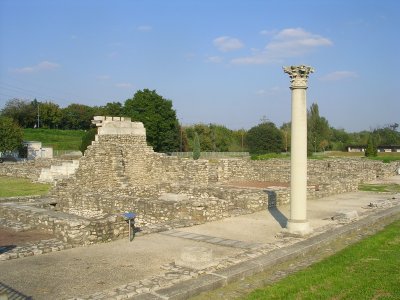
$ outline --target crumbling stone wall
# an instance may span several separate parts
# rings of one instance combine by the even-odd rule
[[[290,201],[290,188],[278,187],[264,189],[260,188],[232,187],[229,183],[236,181],[250,181],[288,183],[290,179],[290,159],[273,159],[265,161],[252,161],[248,159],[195,160],[173,157],[154,152],[147,144],[143,125],[131,122],[127,119],[111,120],[106,118],[99,121],[104,123],[101,132],[80,160],[79,167],[74,177],[58,182],[51,195],[58,201],[57,210],[90,218],[90,212],[95,215],[114,216],[127,211],[134,211],[138,214],[136,223],[145,230],[151,230],[161,224],[173,224],[178,227],[182,222],[201,223],[233,215],[252,212],[274,206],[282,205]],[[328,160],[308,160],[308,198],[313,199],[335,194],[357,190],[359,183],[394,174],[399,165],[395,163],[389,164],[361,159],[332,159]],[[107,222],[107,234],[119,233],[120,229]],[[123,128],[121,133],[118,128]]]
[[[39,159],[35,160],[31,160],[18,162],[6,162],[0,164],[0,176],[6,176],[22,178],[27,178],[36,181],[38,178],[42,169],[43,168],[47,168],[55,164],[61,164],[63,161],[56,159]]]

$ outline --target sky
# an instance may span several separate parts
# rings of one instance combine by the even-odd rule
[[[263,0],[33,0],[0,0],[0,110],[11,98],[54,102],[64,108],[72,103],[100,106],[110,102],[124,102],[133,96],[137,90],[150,89],[172,102],[181,124],[210,123],[224,125],[231,129],[248,129],[259,124],[261,119],[267,119],[279,126],[291,119],[291,96],[289,76],[283,72],[282,67],[302,64],[312,66],[316,71],[308,77],[307,106],[317,102],[321,116],[327,119],[332,127],[350,132],[375,129],[395,122],[400,123],[399,75],[400,65],[400,1],[396,0]]]

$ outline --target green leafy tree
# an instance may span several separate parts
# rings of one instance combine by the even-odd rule
[[[331,128],[331,142],[332,150],[336,150],[343,151],[345,150],[345,147],[351,144],[351,138],[349,134],[343,129],[336,129],[332,127]]]
[[[40,127],[45,128],[57,128],[60,126],[61,122],[62,115],[62,111],[59,106],[60,105],[50,102],[39,103],[40,123]]]
[[[94,115],[94,111],[92,107],[80,104],[71,104],[62,110],[62,114],[61,125],[63,129],[80,129],[85,130],[91,128],[91,121]]]
[[[308,153],[310,153],[325,150],[325,149],[321,147],[325,145],[327,141],[329,143],[331,134],[329,124],[325,118],[320,116],[319,112],[319,108],[317,104],[313,103],[307,113],[307,124],[308,130],[307,134],[308,142]],[[322,143],[320,143],[325,140],[326,141]]]
[[[365,156],[368,157],[376,157],[377,155],[377,149],[376,144],[375,144],[373,135],[371,134],[368,140],[367,147],[365,152]]]
[[[200,141],[199,136],[196,131],[194,137],[193,154],[193,159],[196,160],[200,158],[201,152]]]
[[[86,132],[82,138],[82,142],[81,143],[80,148],[79,148],[83,155],[89,145],[91,145],[92,141],[96,140],[95,139],[95,135],[97,134],[97,128],[92,128],[87,131]]]
[[[377,143],[377,145],[399,145],[400,143],[400,132],[398,132],[388,125],[387,127],[376,129],[373,132],[373,134]]]
[[[35,100],[31,102],[15,98],[7,101],[4,107],[1,112],[2,115],[11,118],[16,122],[23,128],[32,128],[35,126],[37,117],[37,101]]]
[[[104,106],[102,108],[103,112],[102,115],[109,116],[117,117],[121,117],[124,116],[124,109],[123,105],[119,102],[109,102]]]
[[[18,149],[22,146],[23,136],[23,132],[20,126],[11,118],[3,116],[0,116],[0,152],[5,153],[3,152],[8,152],[13,151]]]
[[[124,114],[133,120],[143,122],[146,129],[147,141],[157,152],[169,152],[178,151],[180,146],[179,129],[179,124],[177,119],[175,110],[172,107],[172,101],[168,100],[157,94],[155,90],[151,91],[147,89],[136,91],[134,98],[126,100],[124,107]]]
[[[283,123],[280,129],[282,133],[283,143],[283,147],[286,153],[287,152],[290,150],[291,140],[291,122],[287,122],[289,123]]]
[[[247,150],[247,146],[245,142],[246,140],[246,136],[247,132],[245,129],[242,129],[238,130],[233,130],[232,133],[232,138],[231,143],[229,146],[229,151],[238,152],[248,151]]]
[[[246,142],[250,153],[253,154],[278,153],[279,153],[283,150],[282,134],[280,130],[276,127],[274,123],[266,121],[256,126],[251,128],[247,133],[246,138]]]

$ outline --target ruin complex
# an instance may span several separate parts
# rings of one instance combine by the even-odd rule
[[[146,142],[145,128],[142,123],[134,122],[127,118],[103,117],[95,117],[94,122],[99,128],[96,138],[76,164],[75,173],[57,181],[48,196],[41,198],[18,199],[0,202],[0,216],[21,222],[35,228],[48,230],[67,243],[74,245],[84,245],[117,239],[128,235],[128,225],[122,214],[128,212],[136,212],[136,225],[142,234],[198,224],[231,216],[249,213],[290,203],[290,161],[286,159],[274,159],[263,161],[254,161],[242,158],[211,160],[180,158],[155,152]],[[307,199],[314,199],[345,192],[356,191],[359,183],[393,175],[399,167],[398,163],[385,164],[381,162],[358,159],[308,160]],[[12,168],[18,168],[20,176],[32,176],[23,168],[35,169],[35,164],[31,163],[3,164],[0,168],[0,175],[10,174]],[[43,162],[39,160],[36,164],[43,166]],[[33,172],[38,179],[40,172]]]

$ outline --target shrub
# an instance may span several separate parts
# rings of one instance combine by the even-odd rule
[[[201,152],[200,145],[199,137],[197,133],[198,132],[195,132],[194,141],[193,155],[193,159],[196,160],[200,158],[200,150]]]
[[[82,141],[80,147],[80,151],[81,151],[83,155],[85,151],[90,144],[91,146],[92,141],[96,140],[95,139],[95,135],[97,134],[97,128],[92,128],[88,130],[82,138]]]

